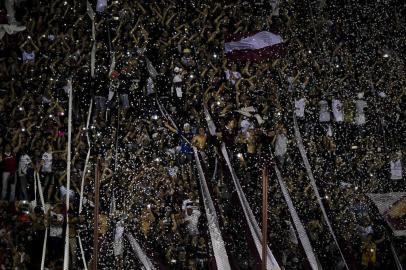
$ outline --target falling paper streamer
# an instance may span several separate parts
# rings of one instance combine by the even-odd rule
[[[148,257],[142,249],[139,244],[135,239],[131,233],[127,233],[129,234],[126,234],[128,241],[129,241],[131,246],[140,262],[142,263],[146,270],[156,270],[156,269],[149,258]]]
[[[88,163],[90,157],[91,149],[90,141],[88,131],[89,133],[90,115],[91,117],[92,107],[93,102],[91,99],[90,103],[87,117],[86,130],[86,135],[88,147],[88,152],[86,158],[82,175],[81,187],[80,191],[79,208],[79,212],[78,210],[79,215],[80,215],[82,211],[83,201],[84,183],[86,175]]]
[[[63,270],[69,270],[69,217],[68,213],[70,196],[69,197],[70,189],[71,166],[71,152],[72,118],[72,104],[73,94],[72,83],[71,79],[68,79],[69,98],[68,109],[68,131],[67,154],[67,192],[65,197],[66,203],[66,221],[65,244]]]
[[[95,66],[96,50],[96,46],[95,41],[92,46],[91,57],[91,77],[94,78],[95,74]]]
[[[318,190],[318,188],[313,175],[307,156],[306,151],[304,147],[302,139],[297,122],[295,110],[293,112],[294,128],[295,136],[299,150],[300,154],[301,154],[304,165],[306,169],[307,174],[310,180],[310,183],[315,194],[319,205],[323,215],[325,221],[339,251],[346,268],[347,269],[349,269],[347,263],[343,254],[340,247],[328,217]]]
[[[15,18],[15,7],[14,9],[15,0],[5,0],[4,3],[4,7],[6,8],[7,12],[8,21],[9,25],[16,25],[17,23],[17,22]]]
[[[47,246],[48,229],[47,226],[45,232],[44,236],[43,245],[41,261],[41,268],[39,269],[44,270],[45,264],[45,258]]]
[[[115,52],[112,52],[111,62],[110,65],[109,71],[109,75],[110,77],[115,68],[116,64]]]
[[[149,73],[152,78],[157,78],[155,77],[159,74],[158,73],[155,68],[152,64],[150,60],[146,57],[145,57],[147,64],[147,68]]]
[[[80,236],[80,232],[79,230],[77,235],[80,249],[81,253],[81,256],[83,264],[83,268],[84,270],[88,270],[87,265],[82,244],[82,241]]]
[[[35,186],[38,186],[38,191],[44,214],[45,217],[47,211],[46,209],[42,188],[39,177],[39,173],[38,172],[34,172],[34,182],[36,183]],[[44,270],[45,262],[45,258],[47,245],[48,229],[49,228],[46,228],[44,236],[42,253],[41,262],[41,270]]]
[[[262,233],[246,198],[239,181],[231,164],[226,147],[223,142],[221,146],[221,151],[231,174],[242,208],[253,239],[258,252],[262,260],[262,245],[261,241],[262,237]],[[267,245],[267,269],[280,269],[280,268],[274,256]],[[209,129],[211,135],[215,135],[216,128],[209,112],[207,108],[204,106],[205,119],[206,119]]]
[[[87,13],[92,21],[93,21],[95,17],[95,13],[89,1],[87,1]]]
[[[208,223],[209,232],[216,264],[218,269],[226,270],[231,269],[229,262],[228,257],[224,243],[221,233],[217,215],[207,184],[201,164],[199,156],[196,147],[193,147],[194,154],[197,167],[198,170],[199,182],[202,194],[204,206]]]
[[[224,158],[231,174],[239,199],[251,233],[253,239],[258,252],[262,260],[262,243],[261,241],[262,237],[262,233],[260,228],[257,222],[250,206],[243,191],[239,181],[232,166],[224,143],[222,143],[221,150]],[[267,245],[267,270],[281,270],[274,256]]]
[[[395,260],[396,265],[398,270],[403,270],[403,268],[399,258],[393,245],[391,241],[391,248],[392,254]]]
[[[292,201],[287,187],[283,180],[280,171],[275,164],[274,167],[277,177],[278,182],[281,188],[284,198],[286,202],[293,221],[295,227],[302,245],[306,255],[309,263],[313,270],[322,269],[318,261],[316,256],[313,251],[313,248],[311,244],[307,234],[305,228],[300,219],[294,206]]]
[[[86,158],[82,175],[81,187],[80,192],[79,209],[79,215],[82,211],[83,203],[83,201],[84,185],[85,179],[87,168],[88,163],[90,156],[91,150],[89,147],[88,152]]]

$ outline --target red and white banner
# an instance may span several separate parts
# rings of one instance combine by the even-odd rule
[[[280,57],[283,53],[284,42],[281,36],[267,31],[260,31],[262,32],[248,33],[244,33],[233,35],[227,38],[225,44],[225,51],[228,58],[232,61],[248,61],[261,62]]]

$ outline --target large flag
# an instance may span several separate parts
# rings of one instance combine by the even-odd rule
[[[226,38],[225,47],[225,51],[228,58],[232,61],[250,61],[261,62],[266,61],[280,57],[283,53],[284,49],[284,41],[280,35],[271,32],[265,31],[250,33],[243,33],[230,36]]]

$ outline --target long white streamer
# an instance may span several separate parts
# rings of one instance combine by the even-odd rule
[[[198,153],[196,147],[193,147],[195,158],[196,163],[198,171],[199,179],[200,186],[203,197],[203,201],[206,214],[211,241],[215,259],[216,261],[217,269],[222,269],[226,270],[231,269],[228,258],[223,239],[221,233],[217,215],[215,209],[209,190],[207,184],[201,164]]]
[[[95,74],[95,62],[96,52],[96,48],[95,41],[92,46],[91,55],[91,77],[94,78]]]
[[[87,265],[87,263],[85,257],[83,248],[82,243],[81,236],[80,238],[80,233],[79,230],[77,235],[78,239],[79,245],[81,253],[81,254],[83,265],[84,270],[88,270]]]
[[[313,175],[307,156],[306,151],[304,147],[302,139],[297,122],[296,115],[293,111],[294,129],[295,135],[298,147],[304,163],[307,173],[308,176],[310,180],[310,183],[315,194],[319,205],[321,209],[322,213],[330,232],[336,244],[341,256],[347,270],[349,268],[340,247],[336,237],[325,209],[321,198],[319,193],[318,188]]]
[[[15,12],[14,3],[16,2],[13,0],[5,0],[4,5],[7,11],[8,23],[11,25],[16,25]]]
[[[40,180],[39,174],[38,172],[34,172],[34,178],[36,178],[38,189],[38,191],[40,199],[44,213],[46,213],[45,199],[44,201],[44,199],[42,186]]]
[[[156,98],[156,101],[158,105],[158,107],[161,113],[164,117],[170,121],[175,128],[175,129],[179,130],[178,129],[176,124],[170,116],[165,109],[161,104],[158,98]]]
[[[34,182],[35,186],[38,186],[38,191],[40,198],[44,214],[44,218],[46,215],[46,211],[44,198],[42,188],[40,181],[39,173],[38,172],[34,172]],[[47,244],[48,228],[47,226],[45,232],[44,236],[42,253],[41,262],[41,270],[44,270],[45,263],[45,259]]]
[[[41,261],[41,268],[39,269],[44,270],[45,264],[45,258],[47,246],[47,239],[48,233],[48,229],[47,226],[45,232],[44,236],[43,245]]]
[[[91,5],[89,1],[87,1],[87,13],[91,19],[93,21],[95,17],[95,13],[94,10],[93,10]]]
[[[311,267],[315,270],[322,269],[321,265],[319,265],[316,255],[314,254],[313,249],[308,236],[304,227],[299,217],[291,199],[289,192],[286,186],[279,170],[276,165],[274,167],[277,177],[280,186],[284,197],[286,202],[294,224],[300,240],[309,262]]]
[[[87,142],[90,149],[91,144],[90,146],[89,131],[88,133],[89,127],[91,116],[92,108],[93,104],[93,100],[91,100],[89,107],[88,116],[87,114],[86,130],[86,134]]]
[[[221,148],[222,153],[225,160],[230,171],[237,193],[248,225],[255,244],[258,252],[262,260],[262,243],[261,241],[262,237],[262,233],[251,209],[238,179],[232,166],[231,165],[227,151],[224,143],[222,143]],[[267,247],[267,270],[281,270],[276,260],[268,246]]]
[[[87,13],[89,16],[92,22],[92,39],[93,43],[91,53],[91,77],[94,78],[95,62],[96,48],[96,44],[95,25],[95,13],[91,6],[91,5],[88,0],[87,3]]]
[[[37,203],[37,183],[36,176],[36,172],[34,172],[34,206],[35,208],[38,204]]]
[[[89,147],[85,162],[83,171],[82,176],[81,187],[80,191],[79,208],[79,214],[81,214],[83,205],[83,197],[85,176],[86,176],[88,162],[90,157],[91,149],[90,141],[89,136],[89,128],[91,112],[92,112],[92,107],[93,101],[91,101],[89,107],[86,126],[86,135],[88,146]]]
[[[90,158],[91,148],[89,136],[89,127],[92,109],[93,100],[91,100],[90,103],[87,117],[86,128],[86,135],[88,147],[89,147],[85,162],[83,171],[82,176],[80,193],[78,214],[80,215],[82,211],[83,207],[83,203],[84,183],[86,175],[89,158]],[[80,231],[78,229],[77,233],[80,249],[82,260],[84,267],[85,270],[87,270],[87,264],[84,253],[82,245],[82,243],[80,235]]]
[[[403,270],[403,268],[400,261],[395,249],[392,243],[391,244],[391,250],[395,260],[396,265],[398,270]]]
[[[69,270],[69,217],[68,213],[69,209],[70,191],[71,164],[71,146],[72,124],[72,103],[73,95],[72,82],[70,78],[68,81],[69,96],[68,115],[68,131],[67,154],[67,190],[65,198],[66,202],[66,227],[65,240],[64,259],[63,270]]]
[[[155,68],[152,64],[152,63],[145,55],[145,57],[147,64],[147,68],[149,73],[152,78],[157,78],[155,77],[159,74],[158,73]]]
[[[116,65],[116,63],[115,52],[112,52],[111,61],[110,67],[109,69],[109,73],[108,75],[110,76],[114,70]]]
[[[83,206],[83,198],[84,188],[84,184],[87,168],[88,163],[90,156],[91,150],[89,147],[86,158],[82,175],[81,187],[80,191],[79,206],[79,214],[81,214]]]
[[[222,143],[221,148],[222,153],[224,158],[225,159],[233,180],[240,202],[248,225],[253,239],[258,252],[262,260],[262,245],[261,241],[262,237],[262,233],[246,198],[239,181],[231,164],[225,144],[226,143]],[[280,269],[280,268],[276,260],[268,246],[267,247],[267,269]],[[209,129],[210,133],[214,136],[216,132],[216,127],[208,110],[206,106],[204,106],[204,110],[205,116]]]
[[[209,112],[206,105],[204,105],[204,111],[206,120],[208,125],[209,131],[212,136],[215,136],[216,134],[216,128]]]
[[[142,263],[146,270],[154,270],[156,269],[149,258],[148,257],[142,249],[139,244],[135,239],[131,233],[127,233],[126,235],[128,240],[129,240],[131,246],[136,254],[137,257],[141,263]]]

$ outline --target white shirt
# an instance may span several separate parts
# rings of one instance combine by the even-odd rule
[[[364,110],[367,106],[367,105],[366,101],[362,99],[358,99],[355,103],[356,107],[356,111],[355,120],[356,125],[363,125],[366,123],[366,119]]]
[[[60,237],[61,239],[63,232],[62,223],[64,218],[62,214],[54,213],[56,212],[51,211],[50,213],[51,219],[50,232],[50,236],[53,237]],[[58,223],[51,221],[54,219],[61,224],[56,224]]]
[[[344,116],[343,107],[341,101],[336,99],[333,99],[332,102],[332,109],[334,117],[334,120],[337,122],[343,122],[344,120]]]
[[[34,62],[35,60],[35,52],[33,51],[30,53],[23,51],[22,56],[24,62]]]
[[[113,247],[115,256],[119,256],[119,255],[123,254],[124,245],[123,242],[124,224],[123,220],[116,223],[115,233]]]
[[[43,159],[44,163],[42,167],[42,172],[52,172],[52,153],[45,152],[42,156],[42,161]]]
[[[189,206],[194,204],[194,200],[193,202],[191,199],[187,199],[183,201],[182,204],[182,210],[186,210],[186,208],[189,204]]]
[[[62,185],[60,188],[60,193],[62,198],[66,196],[68,192],[68,189],[64,186]],[[69,195],[70,199],[74,199],[75,194],[73,190],[71,189],[69,189]]]
[[[186,214],[184,219],[187,224],[187,229],[190,235],[194,236],[199,234],[198,227],[198,221],[201,214],[199,210],[195,209],[194,208],[190,216],[186,212]]]
[[[97,1],[96,10],[98,12],[103,12],[104,10],[107,6],[107,0],[99,0]]]
[[[240,73],[237,71],[226,70],[225,73],[227,80],[228,80],[234,85],[235,85],[239,78],[240,79],[242,77]]]
[[[149,77],[147,81],[147,95],[149,95],[155,93],[154,87],[154,83],[151,77]]]
[[[320,108],[319,115],[319,121],[322,122],[329,122],[330,120],[330,115],[328,102],[325,100],[321,100],[319,103]]]
[[[252,123],[246,119],[245,119],[241,121],[240,126],[241,124],[241,129],[242,133],[246,133],[248,130],[252,125]]]
[[[290,76],[288,77],[287,78],[288,86],[288,90],[289,92],[293,92],[294,88],[293,84],[294,80],[294,77]]]
[[[178,169],[180,169],[176,166],[172,166],[174,167],[170,167],[168,170],[168,172],[169,176],[174,177],[176,177],[178,172]]]
[[[286,154],[287,150],[287,142],[288,140],[285,134],[282,133],[277,135],[275,143],[275,156],[283,156]]]
[[[402,166],[401,161],[402,160],[398,159],[390,162],[391,175],[391,179],[394,180],[401,180],[402,178]]]
[[[305,102],[306,102],[305,98],[302,98],[298,100],[295,100],[295,112],[297,117],[304,118],[305,108]]]
[[[20,158],[18,166],[18,174],[21,176],[26,175],[27,171],[27,170],[32,162],[30,158],[27,154],[25,154],[20,157]]]
[[[272,15],[275,16],[279,16],[279,4],[280,0],[270,0],[270,1],[272,8]]]

